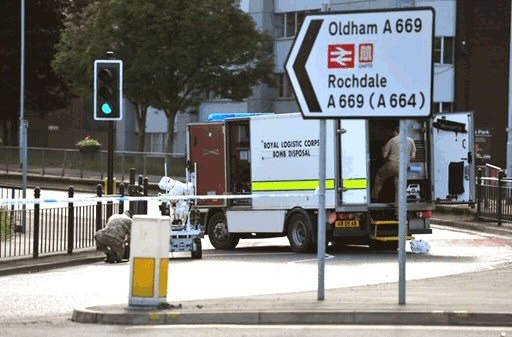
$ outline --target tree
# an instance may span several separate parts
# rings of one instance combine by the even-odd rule
[[[102,58],[106,49],[113,50],[117,58],[122,59],[125,67],[124,94],[137,108],[137,119],[139,130],[139,151],[143,150],[143,142],[147,107],[152,106],[165,110],[168,119],[168,134],[173,135],[175,118],[177,112],[187,112],[196,108],[204,97],[205,93],[212,92],[227,98],[242,99],[250,96],[252,87],[261,82],[272,84],[273,64],[271,39],[257,30],[250,16],[233,7],[231,0],[155,0],[147,1],[129,0],[119,1],[112,0],[93,3],[80,16],[70,16],[58,47],[58,53],[54,63],[55,70],[77,88],[90,90],[92,79],[83,73],[92,74],[92,66],[94,58]],[[166,148],[168,152],[172,152],[172,141],[168,141]]]
[[[246,98],[252,93],[252,88],[259,83],[273,84],[272,79],[273,66],[272,41],[270,37],[256,30],[255,25],[250,16],[233,7],[231,0],[184,1],[180,7],[174,9],[177,17],[173,18],[175,30],[167,32],[165,39],[172,42],[172,48],[165,49],[159,55],[162,60],[172,60],[171,64],[164,68],[157,79],[158,92],[156,106],[164,109],[168,118],[168,132],[167,151],[171,152],[173,147],[172,138],[176,113],[196,108],[200,104],[205,92],[212,93],[217,96],[238,100]]]
[[[25,2],[25,104],[26,115],[44,116],[48,111],[65,106],[69,97],[69,91],[62,81],[58,79],[51,67],[51,61],[55,52],[54,45],[58,42],[64,19],[63,13],[69,4],[66,0],[31,0]],[[0,133],[6,135],[5,144],[12,145],[17,143],[17,131],[13,132],[12,130],[18,130],[20,99],[20,72],[21,8],[20,0],[1,0],[0,5],[0,61],[0,104],[2,111],[2,129]]]

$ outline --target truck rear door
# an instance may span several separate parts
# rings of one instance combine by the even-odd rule
[[[432,139],[433,145],[432,162],[434,182],[434,200],[438,203],[473,203],[475,200],[475,189],[474,136],[473,116],[471,112],[459,112],[453,113],[434,114],[431,125]]]
[[[367,204],[368,196],[368,160],[367,156],[368,150],[368,140],[366,120],[353,120],[345,119],[340,122],[340,127],[342,131],[339,135],[337,144],[338,152],[338,181],[343,186],[337,186],[337,190],[342,192],[336,195],[338,196],[337,204],[342,206],[357,205],[363,205]]]
[[[196,187],[198,195],[224,195],[226,190],[225,131],[224,123],[209,123],[205,124],[190,124],[188,127],[188,134],[189,160],[196,165],[196,179],[197,185]],[[226,206],[226,199],[214,199],[212,200],[199,200],[197,205],[207,205]]]

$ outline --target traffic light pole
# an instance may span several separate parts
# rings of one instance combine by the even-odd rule
[[[114,121],[109,121],[108,132],[108,155],[107,178],[107,195],[111,195],[114,194],[114,178],[113,180],[114,172],[114,162],[113,164],[114,150],[115,126]],[[112,202],[107,202],[107,220],[113,213]]]
[[[94,110],[94,119],[98,121],[108,121],[108,154],[106,195],[114,195],[114,158],[115,136],[115,125],[113,121],[122,120],[123,116],[122,111],[122,87],[123,79],[122,74],[123,70],[122,61],[114,59],[114,53],[111,51],[107,51],[105,60],[95,60],[94,65],[94,80],[93,84],[94,90],[93,100]],[[110,200],[107,204],[107,219],[113,214],[113,204]]]

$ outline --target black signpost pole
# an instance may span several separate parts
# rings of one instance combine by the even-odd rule
[[[114,177],[113,161],[114,145],[115,147],[114,140],[115,130],[114,121],[109,121],[108,138],[108,155],[107,178],[107,195],[111,195],[114,194],[114,182],[113,175]],[[113,212],[112,207],[112,202],[109,201],[107,204],[107,220],[111,216]]]
[[[107,195],[111,195],[114,194],[114,181],[113,177],[114,175],[113,170],[114,172],[113,163],[113,157],[115,142],[114,144],[115,132],[115,126],[114,121],[110,120],[108,128],[108,153],[107,176]],[[113,206],[110,200],[107,204],[107,220],[113,213]],[[114,59],[113,52],[109,51],[107,54],[107,59]]]

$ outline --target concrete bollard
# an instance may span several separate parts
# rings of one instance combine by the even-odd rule
[[[169,217],[160,216],[134,215],[131,230],[130,253],[130,283],[129,306],[140,307],[155,307],[163,303],[167,303],[167,290],[170,230]]]

